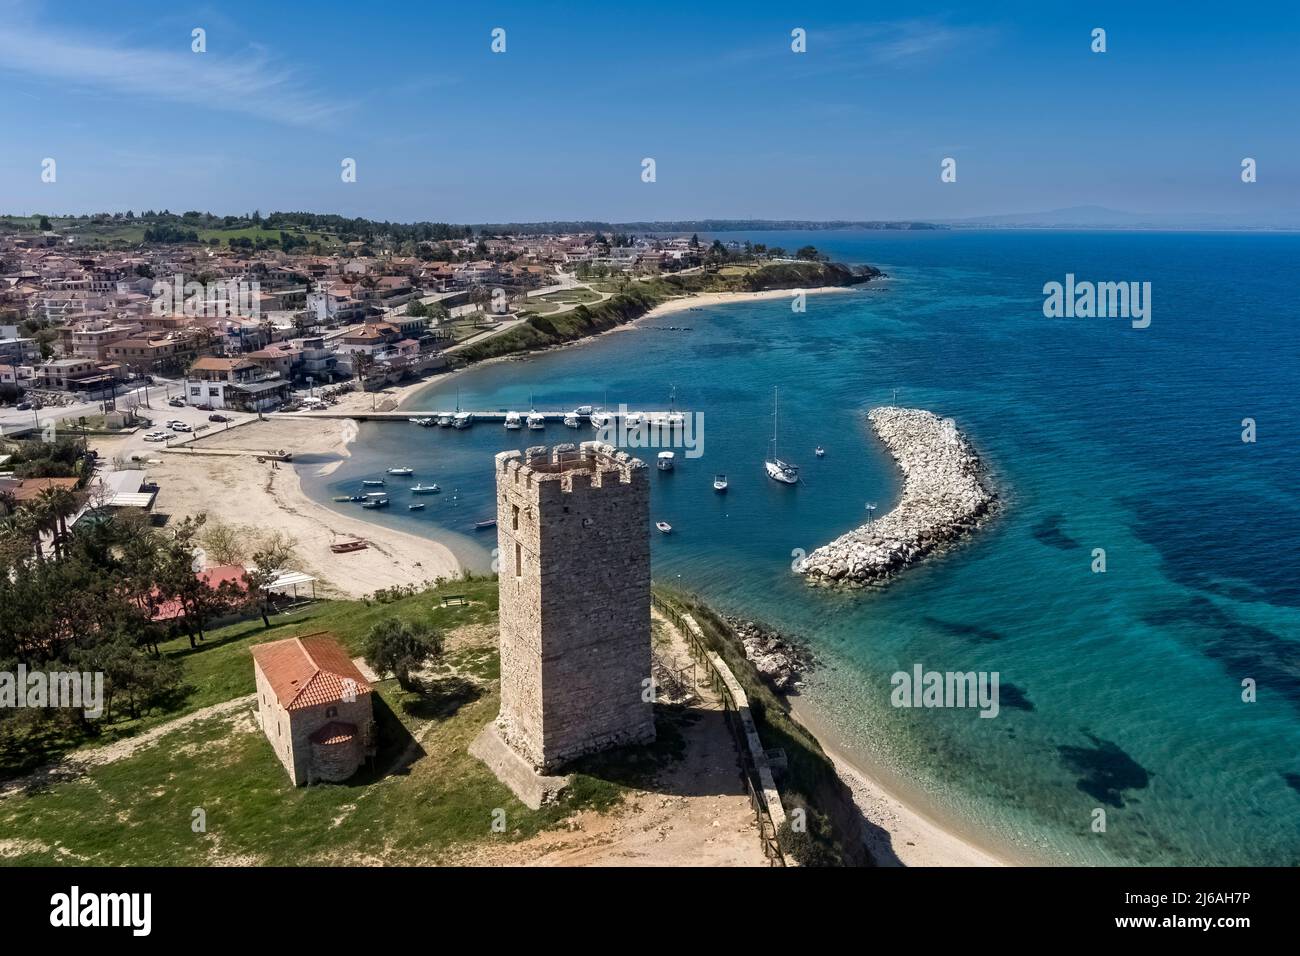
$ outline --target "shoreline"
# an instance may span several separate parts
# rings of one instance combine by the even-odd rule
[[[877,866],[937,867],[997,867],[1053,865],[1050,859],[1030,854],[1019,847],[1009,847],[1001,836],[979,822],[939,810],[924,794],[913,792],[888,779],[848,745],[821,715],[815,704],[788,697],[792,715],[817,740],[850,794],[864,822],[864,842]]]

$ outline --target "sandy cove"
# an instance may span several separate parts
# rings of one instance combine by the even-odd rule
[[[416,584],[457,575],[461,567],[449,549],[438,542],[337,513],[307,497],[292,463],[256,460],[270,449],[283,449],[297,455],[347,456],[347,443],[355,436],[356,424],[346,420],[298,419],[288,416],[273,416],[205,437],[192,444],[201,453],[161,452],[154,446],[144,446],[149,461],[142,472],[161,486],[154,509],[178,519],[204,512],[223,523],[284,532],[296,539],[299,569],[318,577],[318,596],[359,597],[393,585]],[[334,554],[329,544],[364,537],[371,547],[351,554]],[[124,439],[106,438],[96,443],[97,450],[109,459],[121,453]]]

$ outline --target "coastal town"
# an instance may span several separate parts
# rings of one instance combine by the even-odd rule
[[[469,427],[475,413],[407,415],[409,396],[468,365],[553,347],[708,304],[844,291],[881,275],[828,263],[812,245],[790,250],[697,237],[592,231],[498,234],[461,227],[356,225],[328,234],[319,223],[145,214],[143,241],[104,238],[134,215],[8,224],[0,240],[3,349],[0,464],[2,657],[22,667],[76,675],[87,665],[107,674],[102,715],[93,721],[31,699],[0,724],[0,818],[11,833],[44,804],[44,782],[63,781],[67,799],[102,766],[124,760],[148,774],[156,740],[220,732],[229,744],[260,735],[289,786],[382,785],[399,772],[427,789],[413,741],[452,732],[473,766],[471,804],[519,801],[515,825],[472,833],[423,834],[433,861],[603,863],[620,856],[660,864],[797,865],[942,858],[992,863],[994,857],[949,836],[881,843],[865,814],[890,814],[901,838],[927,827],[824,751],[780,704],[812,664],[799,643],[754,623],[723,619],[687,595],[651,587],[646,462],[573,431],[614,417],[591,405],[554,413],[478,413],[525,434],[561,423],[576,441],[498,456],[499,514],[483,521],[513,572],[474,574],[445,542],[365,519],[364,510],[389,504],[393,482],[412,482],[411,495],[440,491],[397,466],[352,497],[362,512],[328,507],[303,491],[301,460],[346,461],[360,420],[390,420],[402,427]],[[35,831],[0,841],[5,858],[111,860]],[[280,862],[280,856],[198,845],[157,860]],[[62,577],[103,598],[93,607],[41,598]],[[658,805],[653,801],[702,774],[708,792]],[[608,767],[641,755],[648,765],[614,786]],[[755,743],[773,732],[808,752],[799,758]],[[588,776],[601,781],[598,801],[572,796]],[[602,532],[593,542],[563,541],[595,521]],[[685,416],[659,412],[647,416],[672,433]],[[211,666],[230,692],[205,690]],[[571,714],[539,702],[572,698]],[[676,833],[656,850],[647,834]]]

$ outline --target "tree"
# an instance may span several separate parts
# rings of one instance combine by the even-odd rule
[[[377,673],[393,672],[403,690],[416,691],[420,686],[410,673],[429,659],[439,657],[443,651],[444,641],[442,635],[422,622],[406,624],[395,618],[388,618],[375,624],[366,638],[364,654],[367,664]]]
[[[77,513],[80,507],[80,500],[77,494],[68,488],[55,486],[42,490],[36,498],[51,527],[53,534],[53,547],[57,558],[62,556],[64,547],[69,535],[67,519]]]
[[[269,616],[271,597],[269,588],[279,575],[296,557],[296,541],[290,536],[277,531],[267,535],[251,558],[253,567],[246,571],[246,600],[258,610],[265,627],[270,628]]]
[[[45,232],[52,231],[52,226],[50,221],[47,216],[43,215],[40,218],[38,227],[40,231]]]

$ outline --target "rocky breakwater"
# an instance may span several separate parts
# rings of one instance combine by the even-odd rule
[[[867,414],[876,433],[904,473],[904,487],[897,507],[874,521],[845,534],[809,554],[796,569],[814,585],[859,587],[883,584],[900,571],[924,557],[947,548],[980,525],[996,509],[997,497],[989,485],[981,459],[953,422],[922,409],[880,407]]]

